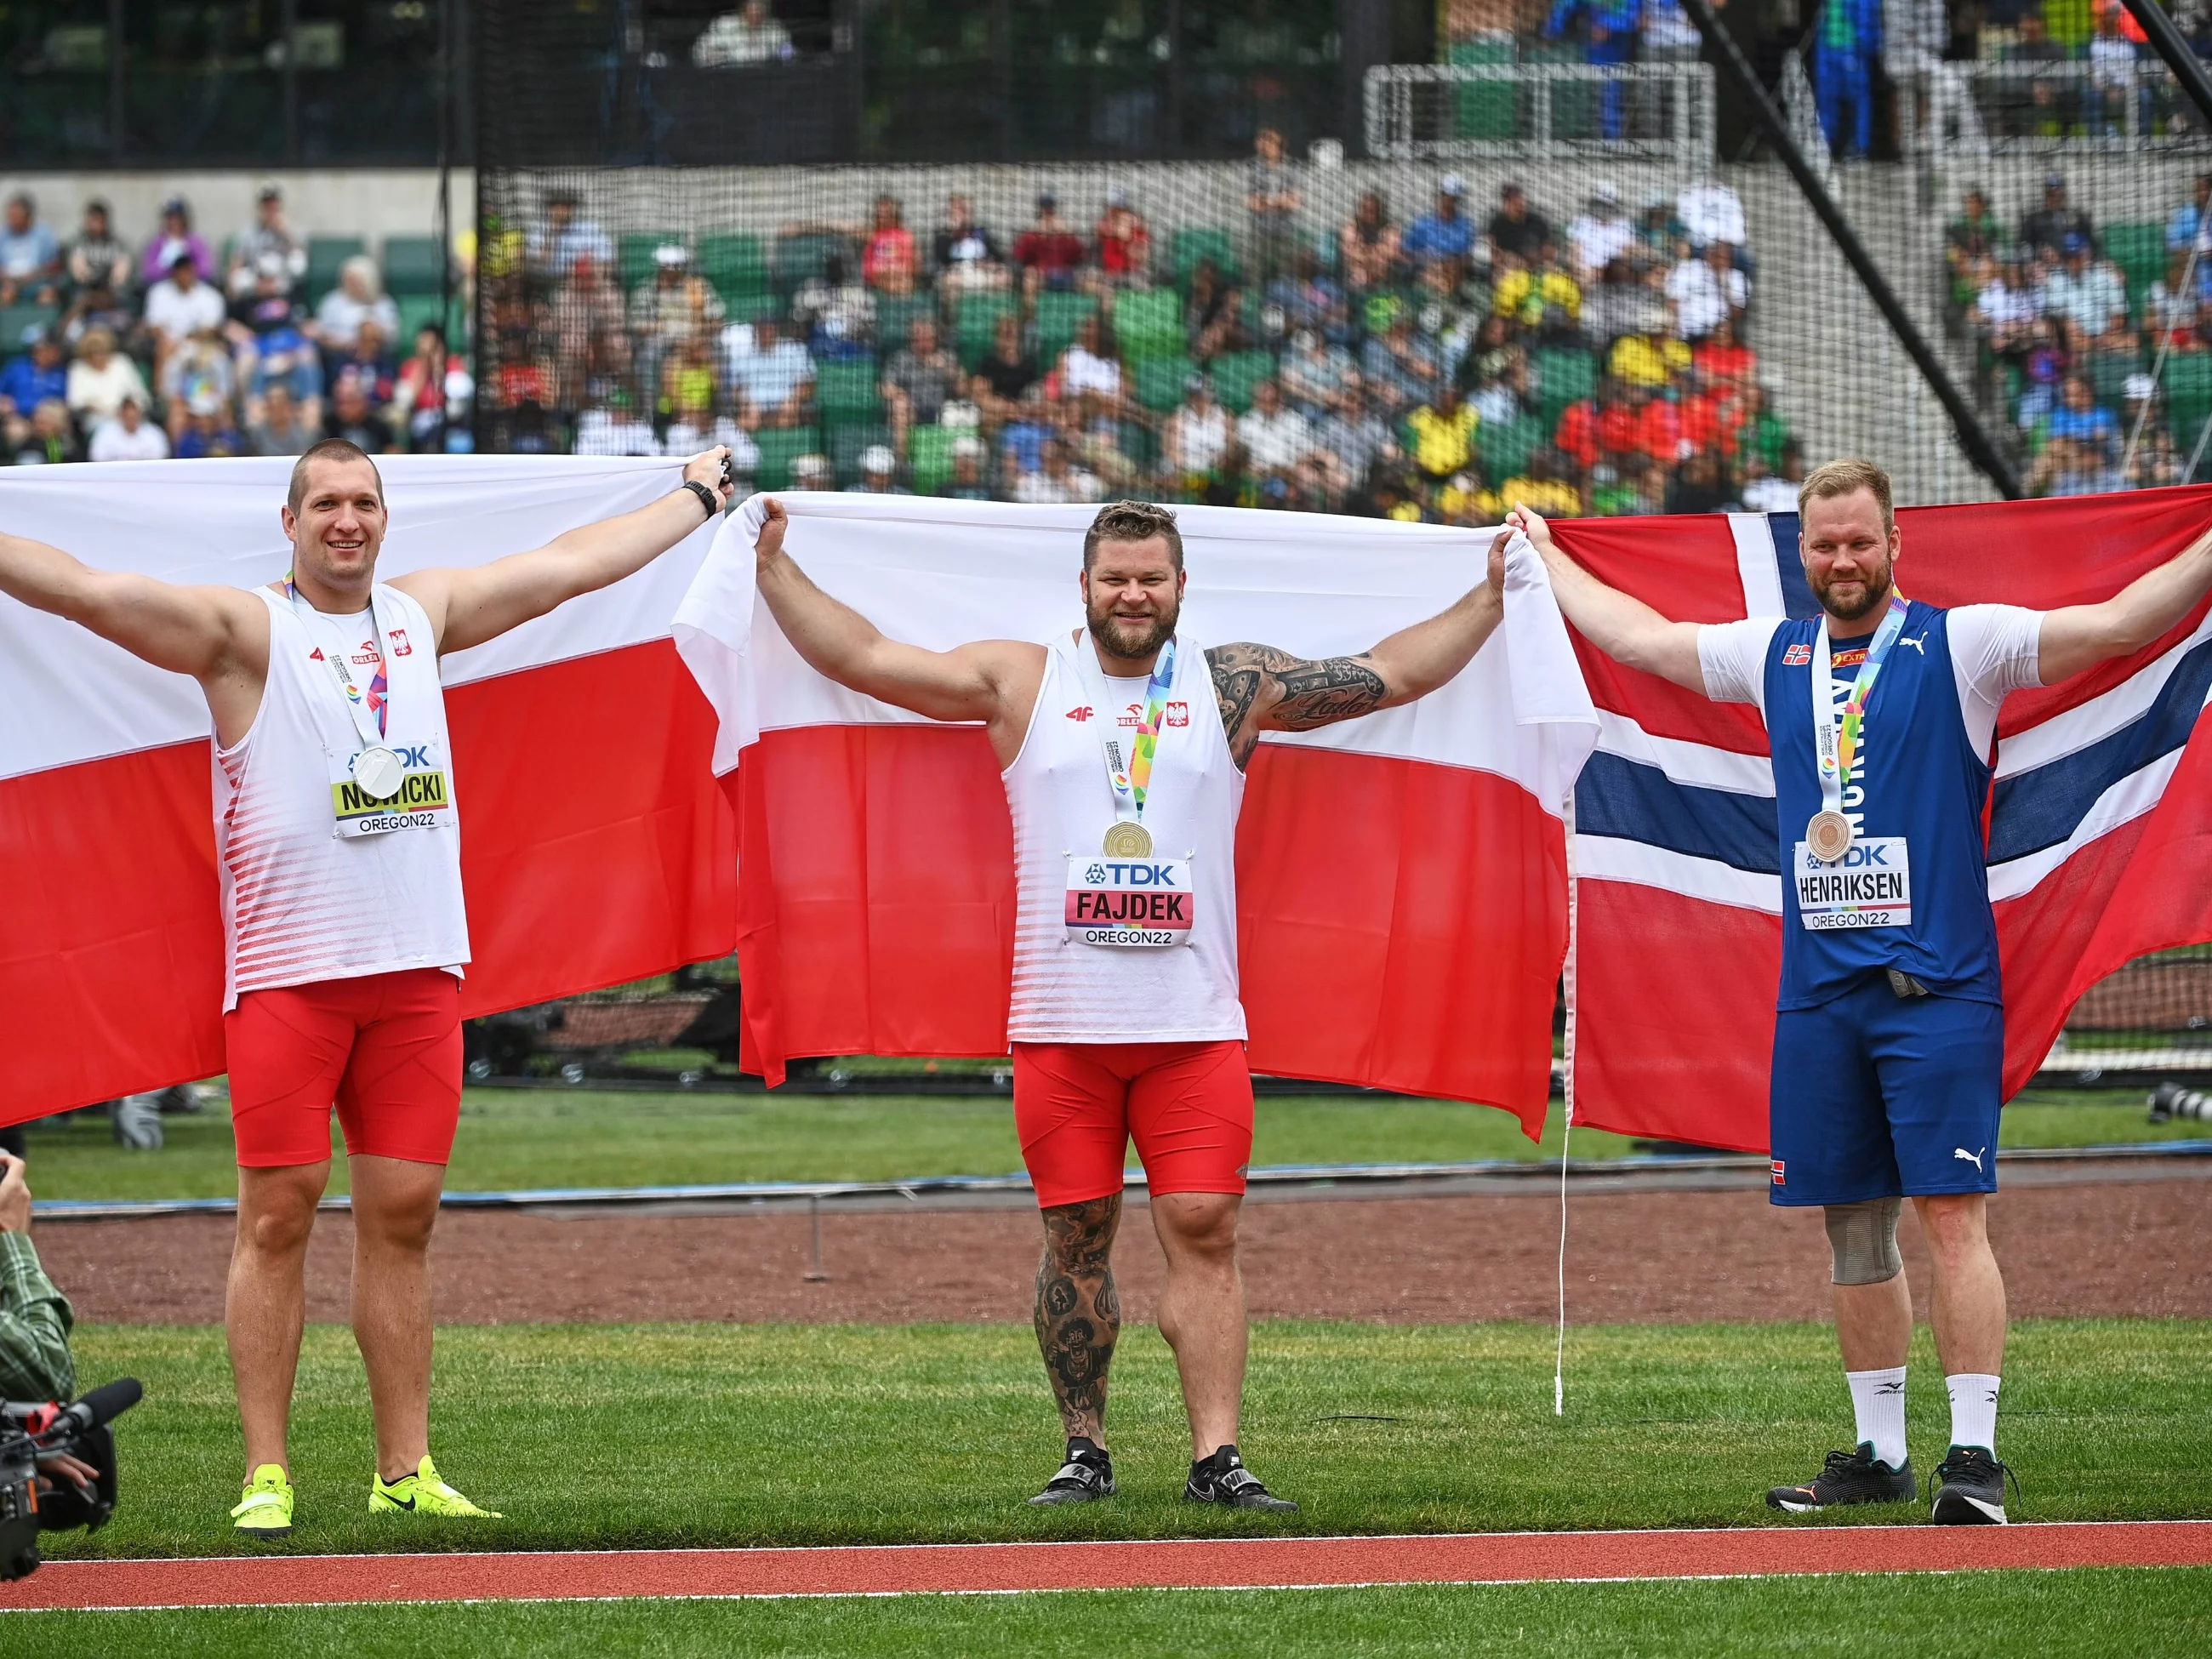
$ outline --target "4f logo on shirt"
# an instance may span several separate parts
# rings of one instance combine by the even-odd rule
[[[392,656],[403,657],[412,654],[412,647],[404,628],[395,628],[390,630],[388,636]]]
[[[1091,706],[1085,705],[1073,708],[1066,712],[1065,718],[1076,722],[1085,722],[1092,717],[1094,711]]]
[[[1165,706],[1164,719],[1165,726],[1171,728],[1188,726],[1189,720],[1188,706],[1186,702],[1169,702]]]
[[[1804,665],[1809,664],[1811,658],[1811,647],[1802,642],[1790,644],[1786,647],[1782,659],[1783,665],[1790,666]]]

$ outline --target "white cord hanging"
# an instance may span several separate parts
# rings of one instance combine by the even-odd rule
[[[1567,1236],[1567,1163],[1574,1114],[1576,1077],[1577,994],[1576,971],[1578,946],[1578,898],[1574,853],[1576,836],[1573,788],[1571,785],[1564,803],[1563,821],[1568,896],[1568,942],[1563,968],[1565,1022],[1563,1048],[1563,1135],[1560,1158],[1560,1224],[1558,1266],[1558,1322],[1555,1350],[1554,1416],[1564,1416],[1564,1345],[1566,1325],[1565,1266]]]

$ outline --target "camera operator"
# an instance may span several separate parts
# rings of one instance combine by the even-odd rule
[[[32,1196],[25,1178],[25,1162],[20,1156],[0,1151],[0,1399],[16,1401],[67,1401],[74,1396],[76,1376],[69,1342],[74,1316],[69,1301],[43,1270],[31,1237]]]

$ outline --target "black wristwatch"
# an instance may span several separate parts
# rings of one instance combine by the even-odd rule
[[[683,482],[683,488],[692,492],[706,508],[709,522],[723,512],[723,504],[715,493],[707,486],[695,480],[687,479]]]

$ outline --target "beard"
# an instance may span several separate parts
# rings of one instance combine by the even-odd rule
[[[1086,619],[1089,630],[1104,654],[1133,661],[1153,656],[1174,634],[1179,614],[1179,603],[1145,617],[1118,617],[1110,607],[1087,610]]]
[[[1863,578],[1862,594],[1855,600],[1846,603],[1830,597],[1832,582],[1814,585],[1816,599],[1831,615],[1842,621],[1854,622],[1866,616],[1886,599],[1893,586],[1893,565],[1886,558],[1879,568]]]

